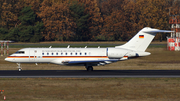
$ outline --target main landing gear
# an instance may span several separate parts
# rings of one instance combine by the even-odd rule
[[[91,66],[86,66],[87,71],[93,71],[93,67]]]
[[[17,67],[19,72],[23,70],[22,69],[19,62],[18,64],[17,62]]]

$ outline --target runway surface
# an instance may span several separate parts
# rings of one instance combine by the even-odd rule
[[[85,70],[23,70],[20,72],[17,70],[1,70],[0,73],[0,78],[53,78],[53,77],[57,78],[61,77],[59,78],[95,78],[95,77],[99,78],[103,77],[101,78],[119,77],[148,77],[152,78],[161,77],[180,77],[180,70],[96,70],[89,72]]]

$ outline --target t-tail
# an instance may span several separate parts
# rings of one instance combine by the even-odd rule
[[[165,32],[167,33],[172,32],[174,31],[162,30],[157,29],[146,27],[144,28],[137,33],[133,38],[123,45],[114,47],[117,48],[121,48],[128,49],[139,52],[145,52],[145,51],[153,39],[155,37],[156,33],[161,32]]]

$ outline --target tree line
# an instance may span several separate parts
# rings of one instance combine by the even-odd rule
[[[174,15],[179,14],[179,10],[180,4],[178,0],[0,0],[0,40],[12,40],[18,42],[29,42],[52,41],[127,41],[133,36],[141,29],[144,27],[151,27],[161,29],[170,29],[169,20],[169,9],[171,9],[171,14]],[[166,40],[166,34],[158,34],[155,38],[155,40]]]

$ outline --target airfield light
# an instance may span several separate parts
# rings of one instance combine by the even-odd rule
[[[3,42],[1,42],[1,56],[3,56]]]
[[[6,100],[6,96],[4,96],[4,100]]]
[[[3,51],[4,51],[4,55],[9,55],[9,43],[14,41],[6,41],[6,40],[0,40],[0,43],[1,43],[1,56],[3,56]],[[4,46],[4,49],[3,49],[3,46]],[[5,44],[3,45],[3,44]],[[8,46],[6,47],[6,46]],[[7,52],[7,53],[6,52]]]
[[[4,42],[4,55],[6,55],[6,42]]]

